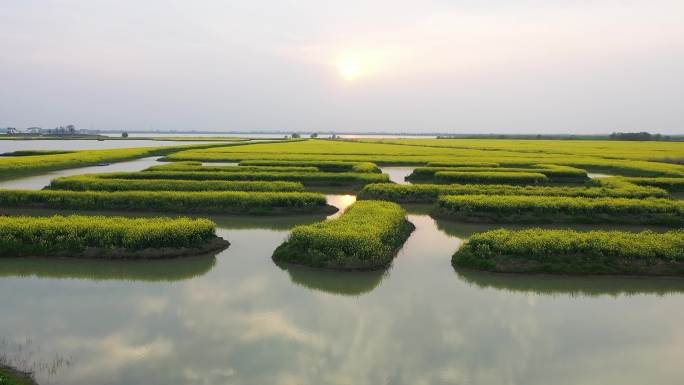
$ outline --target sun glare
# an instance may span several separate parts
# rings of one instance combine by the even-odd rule
[[[364,70],[364,66],[361,59],[357,56],[353,56],[344,56],[339,59],[336,64],[338,70],[341,77],[346,80],[354,80],[363,74]]]

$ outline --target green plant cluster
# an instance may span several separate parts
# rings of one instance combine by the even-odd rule
[[[586,170],[566,166],[546,165],[533,165],[529,168],[515,167],[475,167],[463,166],[455,167],[433,166],[416,168],[407,179],[416,180],[433,179],[438,172],[475,172],[490,173],[494,172],[499,173],[537,173],[542,174],[551,179],[567,181],[583,181],[587,179],[587,175]]]
[[[611,274],[684,274],[684,229],[662,233],[647,231],[637,233],[621,231],[591,231],[555,230],[536,228],[516,231],[499,229],[473,235],[453,256],[452,262],[455,266],[499,272],[525,272]]]
[[[143,171],[181,171],[204,172],[319,172],[320,170],[316,167],[302,167],[280,166],[227,166],[223,165],[219,166],[214,165],[208,166],[204,166],[199,162],[171,162],[166,164],[156,165],[148,168]]]
[[[332,161],[300,161],[282,160],[278,161],[272,160],[245,160],[240,162],[240,166],[256,166],[263,167],[267,166],[282,167],[315,167],[320,170],[326,172],[345,172],[368,173],[380,173],[381,171],[379,167],[375,164],[370,162],[354,162]]]
[[[137,250],[149,248],[192,247],[215,238],[215,223],[205,219],[175,218],[137,218],[94,216],[74,216],[35,217],[21,216],[0,216],[0,247],[3,257],[20,256],[49,256],[53,253],[65,251],[72,252],[81,252],[88,248],[111,249],[126,249]]]
[[[33,379],[30,374],[26,373],[21,373],[14,369],[4,365],[0,363],[0,385],[36,385],[36,383]]]
[[[312,267],[343,270],[374,269],[384,268],[389,265],[396,254],[414,228],[406,218],[406,211],[395,203],[379,201],[359,201],[350,206],[340,218],[309,225],[295,227],[287,241],[278,247],[273,254],[274,261],[304,265]]]
[[[684,191],[684,177],[680,178],[676,177],[628,177],[623,179],[628,182],[643,186],[651,186],[665,189],[673,192],[680,191]]]
[[[529,184],[539,184],[549,181],[546,175],[540,173],[526,172],[468,172],[446,171],[439,171],[434,174],[434,182],[441,183],[471,183],[494,184],[518,184],[522,185]]]
[[[58,190],[85,191],[258,191],[289,192],[304,191],[304,186],[298,182],[272,181],[254,181],[188,180],[162,179],[119,179],[101,178],[85,175],[83,176],[61,177],[52,180],[49,189]]]
[[[605,223],[679,225],[684,224],[684,201],[655,198],[642,199],[569,197],[551,196],[521,196],[515,195],[503,196],[481,195],[446,195],[438,198],[436,211],[437,215],[469,221],[476,221],[509,223],[513,222],[540,223],[568,222],[573,223]]]
[[[450,161],[452,162],[444,161],[439,161],[435,162],[429,162],[423,167],[438,168],[443,168],[466,167],[474,167],[493,168],[500,167],[500,163],[481,161]]]
[[[195,192],[177,191],[118,191],[114,192],[100,191],[30,190],[0,190],[0,207],[27,207],[82,210],[118,210],[202,213],[253,214],[269,214],[329,211],[325,196],[319,193],[301,192],[262,192],[228,191]]]
[[[330,172],[319,172],[315,173],[309,172],[203,172],[181,171],[146,171],[144,172],[129,172],[98,174],[88,174],[92,177],[99,178],[130,179],[164,179],[191,180],[258,181],[289,181],[300,182],[305,185],[318,186],[360,186],[371,183],[389,182],[388,174],[364,173]]]
[[[659,188],[638,186],[630,183],[624,183],[605,186],[597,184],[585,187],[565,186],[525,186],[490,184],[394,184],[386,183],[366,185],[359,193],[359,199],[372,199],[385,200],[402,203],[434,203],[442,195],[525,195],[548,196],[591,197],[619,197],[630,198],[667,197],[667,192]]]

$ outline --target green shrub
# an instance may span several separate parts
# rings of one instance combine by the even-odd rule
[[[388,266],[413,229],[413,225],[406,220],[406,211],[394,203],[378,201],[362,201],[352,204],[340,218],[309,225],[295,227],[287,241],[278,247],[273,254],[274,261],[304,265],[312,267],[344,270],[365,269],[376,269]]]
[[[232,191],[192,192],[158,191],[119,191],[115,192],[95,191],[31,190],[0,190],[0,207],[27,207],[82,210],[120,210],[174,212],[199,212],[217,214],[221,213],[238,214],[268,214],[320,212],[329,210],[324,194],[303,192],[254,192]]]
[[[91,216],[63,216],[41,217],[15,216],[0,216],[0,247],[3,257],[22,256],[43,256],[63,255],[59,252],[81,253],[89,248],[108,249],[123,249],[138,250],[150,248],[173,248],[194,247],[215,238],[215,224],[207,219],[173,218],[138,218]]]
[[[435,178],[435,182],[442,183],[473,183],[496,184],[536,184],[548,181],[548,178],[543,174],[538,173],[516,172],[461,172],[439,171],[434,174]]]
[[[73,177],[63,177],[54,179],[49,186],[50,189],[57,190],[88,191],[273,191],[286,192],[303,191],[304,187],[300,182],[265,181],[232,181],[210,180],[203,181],[164,179],[119,179],[99,178],[87,176],[75,176]]]
[[[337,173],[321,172],[232,172],[200,172],[178,171],[147,171],[145,172],[133,172],[98,174],[88,174],[92,177],[101,178],[128,179],[164,179],[187,180],[215,180],[234,181],[238,180],[253,181],[289,181],[300,182],[305,185],[318,186],[359,186],[371,183],[376,183],[389,182],[388,174],[361,173],[351,173],[341,172]]]
[[[661,188],[665,189],[669,191],[684,191],[684,178],[668,177],[629,177],[624,179],[625,181],[636,184],[642,186],[649,186]]]
[[[439,168],[468,167],[480,167],[495,168],[500,166],[500,163],[490,162],[481,162],[471,161],[473,162],[465,161],[454,161],[452,162],[428,162],[426,166],[429,167]]]
[[[587,174],[585,170],[571,167],[550,165],[534,165],[534,167],[526,168],[516,167],[518,168],[504,167],[417,167],[407,179],[412,180],[419,180],[435,178],[437,173],[442,172],[467,172],[490,173],[536,173],[545,175],[548,178],[565,181],[572,180],[576,180],[583,181],[587,179]]]
[[[500,272],[532,272],[610,274],[684,274],[684,229],[663,233],[648,231],[637,233],[618,231],[588,231],[533,229],[515,231],[500,229],[473,235],[453,256],[452,263],[456,266]]]
[[[580,223],[609,223],[679,225],[684,223],[684,201],[653,198],[646,199],[569,197],[549,196],[513,196],[471,195],[446,195],[438,198],[436,213],[437,215],[469,221],[477,221],[509,223],[513,222],[536,223],[571,222]]]
[[[153,166],[143,171],[181,171],[204,172],[319,172],[320,170],[316,167],[299,167],[277,166],[212,166],[204,166],[198,162],[171,162],[171,163]]]
[[[530,195],[584,197],[618,197],[633,198],[656,197],[667,197],[667,192],[659,188],[642,187],[625,182],[605,187],[599,185],[588,187],[532,186],[465,184],[391,184],[387,183],[366,185],[359,193],[359,199],[372,199],[385,200],[402,203],[433,203],[442,195]]]
[[[257,166],[262,167],[266,166],[297,167],[315,167],[325,172],[346,172],[369,173],[380,173],[381,171],[379,167],[373,163],[369,162],[354,162],[332,161],[299,161],[277,160],[245,160],[240,162],[240,166]]]

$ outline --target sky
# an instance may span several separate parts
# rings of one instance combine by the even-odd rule
[[[530,133],[602,134],[617,131],[645,131],[684,135],[684,0],[357,0],[338,1],[328,0],[1,0],[0,9],[0,126],[24,127],[75,124],[78,128],[140,130],[272,131],[277,130],[357,132]]]

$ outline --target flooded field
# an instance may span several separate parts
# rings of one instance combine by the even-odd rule
[[[656,378],[660,384],[676,384],[684,373],[676,359],[681,349],[679,338],[684,317],[684,282],[675,278],[566,277],[499,275],[453,270],[449,257],[470,234],[493,227],[435,220],[420,207],[410,207],[409,219],[417,227],[388,270],[350,274],[295,267],[279,268],[270,257],[294,225],[315,222],[320,217],[211,217],[218,225],[218,235],[230,240],[231,246],[221,253],[185,259],[154,261],[100,261],[36,258],[0,259],[0,306],[13,310],[0,316],[0,337],[6,342],[4,356],[34,366],[37,379],[46,384],[301,384],[440,384],[485,383],[537,384],[618,383],[637,384]],[[355,201],[354,195],[328,195],[328,202],[342,209]],[[147,167],[153,158],[116,165],[126,169]],[[45,180],[32,179],[25,187],[38,188]]]
[[[0,318],[0,360],[33,373],[40,384],[73,385],[108,384],[463,384],[644,384],[679,384],[684,371],[679,363],[684,310],[684,281],[677,278],[658,278],[492,274],[452,268],[451,255],[473,234],[498,228],[502,225],[469,224],[433,218],[430,205],[405,205],[415,229],[387,270],[346,273],[273,263],[272,254],[295,226],[324,220],[326,215],[264,216],[197,215],[215,221],[218,235],[232,242],[229,248],[218,253],[181,259],[123,261],[58,258],[0,258],[0,306],[6,310]],[[139,171],[160,163],[155,156],[131,161],[56,171],[0,181],[2,189],[43,189],[54,177],[117,171]],[[134,216],[177,215],[168,213],[39,210],[5,207],[0,214],[28,214],[38,216],[73,213]],[[326,191],[327,203],[341,210],[326,217],[335,218],[357,200],[353,191]],[[382,167],[392,182],[403,183],[414,167]],[[643,227],[557,225],[544,227],[583,229],[605,228],[637,231]]]
[[[657,377],[662,384],[677,384],[683,371],[675,359],[681,349],[678,338],[684,318],[684,284],[681,280],[644,278],[515,276],[455,271],[448,265],[451,254],[476,227],[437,221],[422,213],[408,216],[417,227],[389,270],[351,275],[300,268],[279,269],[269,257],[293,224],[306,223],[306,218],[277,219],[218,218],[219,234],[232,242],[230,248],[218,254],[182,260],[113,262],[42,259],[0,259],[0,305],[13,311],[0,316],[0,337],[14,341],[32,340],[31,360],[42,363],[61,358],[59,367],[38,371],[37,377],[50,384],[171,384],[220,384],[307,383],[356,384],[559,383],[566,384],[615,382],[637,384]],[[583,369],[569,371],[559,379],[556,373],[570,367]]]

